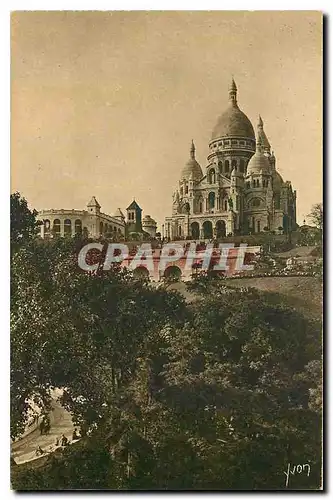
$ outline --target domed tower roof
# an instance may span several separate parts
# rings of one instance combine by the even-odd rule
[[[257,129],[258,137],[260,140],[263,146],[263,148],[265,152],[270,152],[271,147],[264,130],[263,125],[263,121],[260,115],[259,114],[259,119]]]
[[[156,222],[150,215],[146,215],[143,219],[142,222],[147,225],[148,224],[155,224],[156,226]]]
[[[229,90],[229,106],[219,118],[216,125],[213,130],[212,136],[212,140],[224,137],[246,137],[255,140],[255,135],[253,127],[249,119],[239,108],[237,102],[237,87],[233,78]]]
[[[192,139],[190,153],[190,157],[189,159],[183,168],[181,174],[181,178],[184,179],[189,180],[190,178],[194,180],[200,180],[203,176],[203,175],[201,167],[195,158],[195,147]]]
[[[258,139],[256,145],[256,152],[249,162],[247,168],[247,175],[254,174],[270,174],[270,166],[269,161],[263,150],[263,146],[259,138]]]

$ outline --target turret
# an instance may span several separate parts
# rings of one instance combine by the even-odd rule
[[[96,214],[94,215],[100,214],[100,209],[101,207],[97,200],[96,199],[94,195],[88,204],[87,203],[88,212],[91,213]]]
[[[257,127],[257,132],[258,140],[260,140],[261,144],[262,144],[264,153],[268,155],[270,154],[270,148],[271,150],[270,144],[268,140],[264,130],[263,121],[260,115],[259,114],[259,119]]]

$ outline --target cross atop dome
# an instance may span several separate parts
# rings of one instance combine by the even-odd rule
[[[190,157],[191,159],[195,159],[195,146],[193,140],[192,138],[190,152]]]
[[[232,78],[231,83],[229,87],[229,100],[233,105],[237,105],[237,87],[233,77]]]
[[[232,90],[237,91],[237,87],[233,77],[232,78],[231,83],[229,89],[230,90]]]

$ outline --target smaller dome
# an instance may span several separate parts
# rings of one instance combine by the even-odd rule
[[[247,168],[247,175],[254,174],[266,174],[266,175],[270,173],[270,167],[269,160],[265,154],[264,156],[263,147],[261,142],[259,138],[257,142],[256,152],[249,162]]]
[[[200,164],[196,161],[195,156],[195,147],[192,139],[192,142],[190,152],[190,157],[189,159],[183,168],[181,174],[181,179],[185,179],[187,180],[191,179],[195,180],[199,180],[203,177],[203,173]]]
[[[148,225],[148,224],[152,225],[156,225],[156,221],[149,215],[147,215],[143,218],[142,222],[144,225]]]

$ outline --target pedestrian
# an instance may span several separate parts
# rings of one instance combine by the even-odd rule
[[[43,419],[39,426],[40,431],[40,435],[43,435],[45,426],[44,421]]]
[[[79,439],[80,437],[80,435],[78,433],[76,428],[75,428],[72,435],[72,439],[73,441]]]
[[[67,437],[63,434],[62,433],[61,442],[61,446],[65,446],[68,445],[69,442]]]
[[[36,450],[35,454],[37,455],[35,456],[40,456],[44,454],[45,453],[43,449],[42,449],[40,445],[39,445]]]

